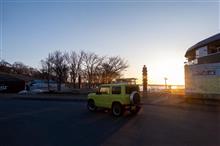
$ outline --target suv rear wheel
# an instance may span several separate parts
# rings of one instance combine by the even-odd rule
[[[88,100],[87,106],[88,110],[93,111],[95,111],[97,108],[95,105],[94,101],[92,100]]]
[[[124,112],[124,110],[121,104],[119,103],[114,103],[112,106],[112,114],[117,117],[121,116]]]

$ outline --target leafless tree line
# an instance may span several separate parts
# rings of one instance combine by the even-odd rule
[[[21,62],[15,62],[12,64],[11,64],[8,62],[4,60],[1,60],[0,63],[0,72],[6,73],[9,74],[17,74],[26,76],[36,78],[42,78],[42,75],[40,71],[32,67],[30,67],[26,65]]]
[[[82,51],[78,52],[73,51],[69,53],[58,51],[54,51],[56,52],[49,53],[47,58],[43,60],[41,60],[42,67],[41,71],[46,77],[48,81],[48,88],[49,86],[49,80],[54,76],[58,84],[58,90],[62,89],[61,88],[61,83],[63,83],[70,82],[74,88],[80,88],[82,84],[86,85],[90,88],[102,83],[110,83],[115,79],[120,77],[123,70],[124,71],[127,67],[128,69],[128,65],[126,61],[118,56],[108,57],[104,56],[100,56],[94,53],[90,52],[86,52]]]
[[[45,59],[41,60],[41,68],[39,69],[33,68],[26,65],[21,62],[15,62],[11,64],[3,60],[0,61],[0,71],[9,74],[17,74],[27,76],[34,79],[44,79],[48,81],[48,90],[49,86],[50,80],[55,80],[57,83],[57,89],[61,91],[61,83],[69,83],[74,88],[79,88],[83,85],[89,88],[95,87],[97,85],[104,83],[111,83],[115,79],[120,77],[122,72],[127,68],[128,68],[128,64],[125,60],[118,56],[109,57],[105,56],[100,56],[95,53],[82,51],[78,52],[73,51],[68,53],[59,51],[55,51],[49,54]]]

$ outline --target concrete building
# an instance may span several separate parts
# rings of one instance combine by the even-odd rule
[[[186,96],[193,97],[211,98],[220,99],[220,33],[217,34],[199,42],[188,49],[185,55],[186,59],[187,57],[187,61],[185,64],[185,92]]]
[[[3,73],[0,73],[0,93],[18,93],[20,91],[25,89],[25,81],[15,77],[14,76]]]

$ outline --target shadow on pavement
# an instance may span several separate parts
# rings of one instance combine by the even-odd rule
[[[14,145],[19,146],[29,145],[34,146],[47,146],[49,145],[54,146],[85,145],[91,146],[96,145],[100,145],[108,138],[115,133],[120,129],[127,123],[132,119],[133,115],[127,113],[123,116],[118,118],[114,117],[108,112],[101,110],[94,113],[87,111],[86,107],[82,104],[73,104],[77,106],[72,108],[71,104],[63,104],[56,110],[48,111],[26,116],[15,118],[8,120],[0,121],[0,127],[1,131],[0,133],[1,145],[14,146]]]
[[[85,112],[85,115],[87,115],[91,121],[87,121],[85,124],[81,125],[81,129],[82,128],[82,126],[86,133],[82,134],[82,138],[81,136],[77,136],[77,137],[75,140],[75,144],[78,145],[99,145],[103,144],[106,140],[114,134],[118,132],[119,128],[120,129],[132,119],[135,115],[130,114],[129,112],[125,112],[125,114],[121,117],[114,117],[112,116],[110,111],[100,110],[99,111],[92,113],[88,112],[90,113]],[[88,120],[86,117],[84,120]]]

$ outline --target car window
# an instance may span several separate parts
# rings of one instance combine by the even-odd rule
[[[103,94],[110,94],[110,87],[100,87],[100,93]]]
[[[112,94],[121,94],[121,87],[119,86],[113,86],[112,89]]]
[[[139,91],[139,86],[126,86],[126,94],[130,94],[134,91]]]

